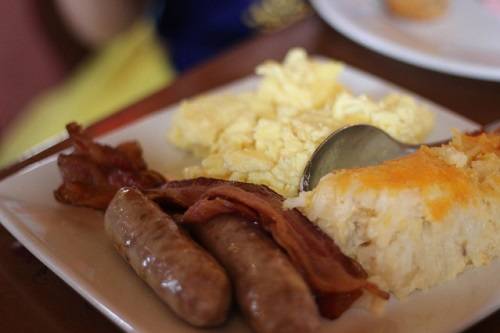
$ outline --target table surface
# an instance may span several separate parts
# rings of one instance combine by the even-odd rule
[[[135,104],[90,127],[89,132],[93,135],[100,135],[156,111],[165,106],[252,73],[256,65],[268,58],[281,59],[290,47],[301,46],[311,53],[332,57],[392,82],[484,125],[500,117],[500,83],[482,81],[451,76],[415,67],[378,54],[344,37],[324,23],[314,14],[302,21],[277,32],[257,36],[181,76],[171,85]],[[2,332],[94,332],[120,332],[115,326],[33,256],[0,225],[0,327]],[[66,140],[28,159],[0,171],[0,180],[6,177],[27,165],[54,153],[67,146]],[[500,310],[471,328],[466,332],[497,332],[500,325]]]

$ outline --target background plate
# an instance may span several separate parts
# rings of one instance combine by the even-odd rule
[[[500,17],[496,15],[478,0],[450,0],[450,8],[443,16],[433,20],[419,22],[397,18],[389,14],[383,4],[383,0],[310,0],[319,14],[333,27],[355,41],[375,51],[411,64],[439,71],[462,76],[487,80],[500,81],[500,32]]]
[[[198,330],[177,319],[116,253],[104,235],[102,214],[91,210],[60,205],[53,199],[52,192],[61,182],[55,162],[57,157],[52,156],[19,172],[0,183],[0,221],[24,246],[93,305],[126,331],[159,332],[251,332],[238,316],[234,315],[226,325],[216,330]],[[404,301],[391,300],[384,315],[378,317],[361,309],[351,309],[339,320],[330,322],[326,320],[320,332],[353,332],[364,331],[379,332],[447,332],[461,329],[487,315],[500,306],[500,260],[487,267],[469,271],[455,280],[426,292],[416,293]],[[101,141],[112,144],[136,138],[143,146],[145,158],[151,168],[173,175],[179,174],[182,167],[194,162],[193,158],[166,143],[165,135],[177,104],[102,137]],[[401,89],[347,66],[339,80],[355,93],[365,93],[373,97],[379,97]],[[468,130],[478,128],[475,123],[431,103],[420,100],[436,113],[437,126],[428,140],[444,139],[449,136],[452,127]],[[225,86],[224,90],[233,92],[247,90],[256,85],[256,77],[250,77]]]

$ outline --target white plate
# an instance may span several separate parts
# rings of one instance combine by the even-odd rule
[[[385,55],[419,66],[439,71],[462,76],[487,80],[500,81],[500,17],[496,15],[478,0],[450,0],[451,5],[447,12],[440,18],[433,20],[418,22],[397,18],[389,14],[383,4],[383,0],[312,0],[313,5],[321,16],[334,28],[361,44]]]
[[[60,183],[54,155],[14,175],[0,183],[0,220],[7,229],[38,258],[98,309],[126,331],[154,332],[210,332],[193,328],[179,320],[168,310],[115,252],[103,233],[103,219],[101,214],[88,209],[70,207],[59,204],[53,199],[52,192]],[[500,260],[487,267],[470,271],[453,281],[423,293],[418,293],[402,302],[391,300],[385,315],[378,317],[361,310],[351,309],[339,321],[325,322],[321,332],[349,332],[360,331],[411,332],[447,332],[461,329],[490,313],[500,306]],[[167,112],[178,107],[173,106],[118,130],[102,138],[103,142],[114,144],[124,140],[138,139],[144,149],[145,158],[151,168],[172,174],[178,173],[181,167],[193,162],[189,156],[166,143],[165,136],[173,112]],[[340,80],[355,93],[365,92],[375,98],[399,89],[387,83],[347,66]],[[448,137],[452,127],[468,130],[477,128],[477,124],[429,102],[424,102],[437,114],[437,126],[429,139],[436,140]],[[216,332],[250,332],[239,316],[233,316],[231,320]],[[251,77],[229,85],[223,88],[233,92],[248,89],[256,84],[256,79]]]

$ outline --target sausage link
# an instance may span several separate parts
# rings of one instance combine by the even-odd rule
[[[192,226],[194,234],[199,240],[219,261],[226,269],[232,280],[236,293],[237,300],[243,313],[254,330],[259,333],[302,333],[315,332],[320,324],[319,314],[311,292],[303,279],[290,262],[288,258],[269,237],[254,224],[240,217],[232,215],[221,215],[208,222]]]
[[[190,324],[201,327],[210,327],[220,324],[226,319],[231,300],[231,289],[229,280],[223,268],[204,250],[187,236],[168,215],[161,211],[159,207],[144,196],[140,191],[130,188],[122,188],[117,193],[106,211],[105,218],[105,230],[119,253],[132,267],[135,271],[176,314]]]

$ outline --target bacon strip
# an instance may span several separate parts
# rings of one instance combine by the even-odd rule
[[[317,295],[316,300],[321,315],[325,317],[330,319],[334,319],[340,317],[345,311],[351,307],[351,306],[363,293],[361,289],[359,289],[354,291],[345,293],[334,293],[323,295]]]
[[[250,221],[255,221],[259,218],[256,213],[246,206],[241,204],[232,202],[221,198],[214,198],[212,199],[201,199],[197,201],[192,205],[189,208],[183,215],[180,223],[203,223],[212,219],[220,215],[238,212],[240,216],[245,218]]]
[[[84,134],[80,126],[75,123],[70,123],[66,127],[75,150],[70,154],[60,154],[58,158],[58,165],[64,182],[54,193],[56,200],[68,204],[105,210],[118,189],[124,186],[132,186],[142,189],[153,188],[165,184],[165,179],[158,173],[148,169],[142,157],[142,150],[137,142],[126,142],[119,145],[115,148],[93,142],[91,138]]]

